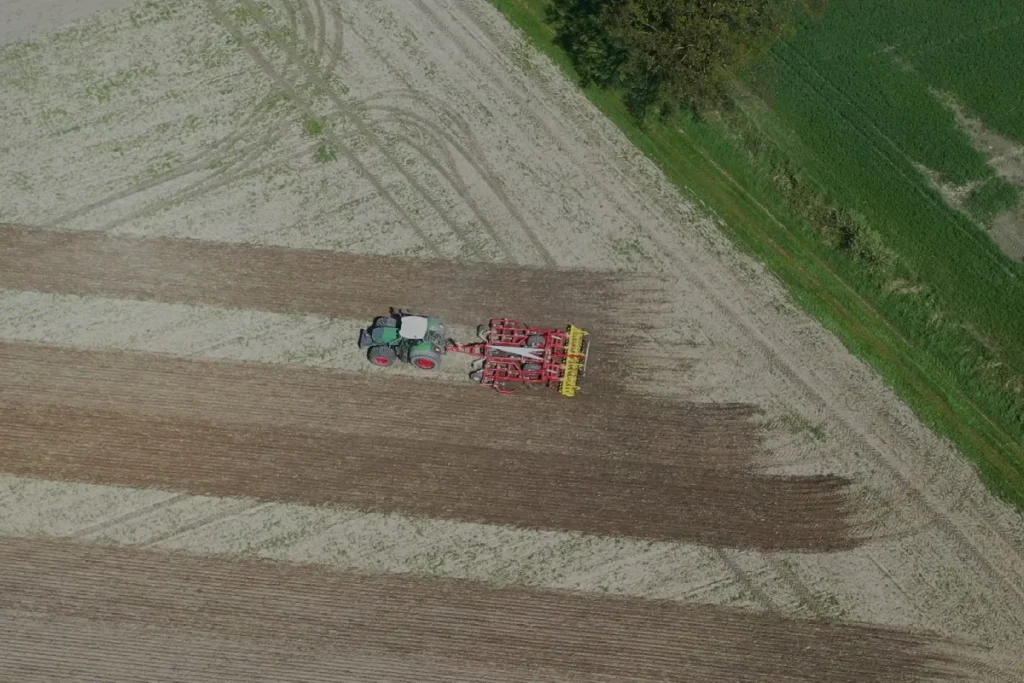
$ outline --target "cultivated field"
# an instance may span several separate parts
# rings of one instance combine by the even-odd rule
[[[995,500],[951,447],[924,429],[873,373],[789,302],[775,281],[729,246],[700,208],[689,204],[551,65],[535,54],[486,1],[168,0],[131,4],[102,0],[107,7],[68,30],[45,35],[44,5],[33,5],[36,41],[0,46],[4,164],[0,172],[0,620],[0,666],[17,680],[118,680],[705,681],[1024,680],[1024,523]],[[444,316],[459,337],[498,314],[588,327],[595,340],[584,394],[572,401],[535,391],[507,398],[471,384],[455,358],[436,376],[371,368],[353,346],[358,328],[393,304]]]

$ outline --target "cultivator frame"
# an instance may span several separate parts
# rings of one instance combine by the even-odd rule
[[[544,385],[555,389],[564,397],[574,397],[580,391],[585,373],[590,343],[589,332],[570,323],[565,329],[537,328],[511,318],[497,318],[478,328],[479,342],[460,344],[450,340],[446,351],[468,354],[475,357],[471,378],[482,385],[494,387],[501,394],[511,394],[517,384]]]

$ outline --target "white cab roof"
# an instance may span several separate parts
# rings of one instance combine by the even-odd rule
[[[427,317],[419,316],[402,316],[399,331],[400,336],[407,339],[423,339],[428,329],[428,321]]]

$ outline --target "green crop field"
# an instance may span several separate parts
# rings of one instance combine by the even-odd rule
[[[1024,5],[997,0],[945,4],[915,0],[895,4],[876,0],[833,2],[822,17],[800,24],[798,34],[744,74],[736,89],[738,109],[704,121],[685,118],[640,128],[628,117],[618,95],[589,88],[586,94],[686,192],[703,200],[721,218],[734,242],[770,266],[788,286],[795,299],[876,368],[927,424],[957,443],[996,492],[1024,507],[1024,266],[1006,257],[984,231],[987,221],[1019,204],[1020,190],[999,175],[963,128],[949,103],[1004,137],[1024,143],[1024,109],[1018,102],[1024,87]],[[574,70],[544,21],[545,0],[492,0],[501,11],[571,76]],[[939,190],[959,190],[959,211]]]
[[[823,21],[804,25],[798,39],[777,48],[772,55],[771,110],[765,117],[753,112],[754,119],[775,118],[771,126],[795,132],[794,143],[773,135],[782,152],[838,205],[858,210],[915,279],[935,293],[942,310],[969,327],[997,358],[1024,375],[1024,269],[1010,262],[970,219],[951,209],[914,164],[936,172],[943,182],[958,186],[978,182],[972,206],[984,217],[1017,204],[1017,191],[999,178],[959,126],[952,112],[932,91],[949,93],[998,132],[1024,140],[1024,109],[1019,106],[1020,93],[1024,93],[1024,5],[1018,4],[1015,17],[999,0],[971,3],[971,12],[954,11],[955,3],[912,2],[894,3],[874,1],[834,3]]]

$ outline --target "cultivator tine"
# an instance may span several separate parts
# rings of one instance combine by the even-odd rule
[[[570,324],[567,331],[565,366],[559,391],[563,396],[574,397],[579,390],[584,372],[586,367],[587,353],[589,349],[589,332]]]

